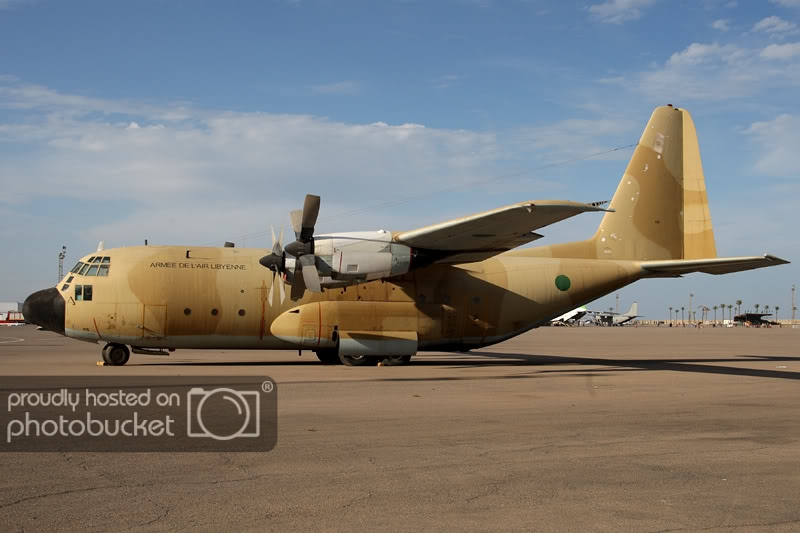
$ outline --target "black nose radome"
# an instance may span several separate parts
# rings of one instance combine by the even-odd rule
[[[65,301],[61,296],[56,288],[49,288],[32,293],[25,301],[23,305],[23,315],[26,320],[43,328],[63,335],[65,332]]]

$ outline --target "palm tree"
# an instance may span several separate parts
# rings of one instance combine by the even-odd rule
[[[765,305],[764,308],[765,313],[769,313],[770,306],[769,305]]]
[[[681,322],[684,326],[685,325],[684,316],[684,312],[685,308],[683,305],[681,308]]]
[[[727,306],[728,308],[729,314],[729,318],[732,322],[733,321],[732,314],[732,310],[733,306],[732,304],[728,304]]]
[[[754,306],[756,313],[758,313],[760,306],[760,304],[755,304]]]
[[[714,304],[713,309],[715,313],[714,320],[715,325],[717,321],[717,312],[718,306]]]
[[[778,322],[779,324],[778,314],[780,307],[776,305],[774,308],[775,310],[775,322]]]
[[[669,306],[669,317],[671,323],[672,321],[672,311],[673,307],[671,306]]]
[[[742,313],[740,308],[742,303],[743,303],[741,299],[737,299],[736,301],[737,311],[737,315]]]

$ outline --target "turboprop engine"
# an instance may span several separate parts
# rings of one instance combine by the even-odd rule
[[[320,207],[320,196],[306,195],[303,209],[292,211],[290,215],[296,239],[284,247],[272,231],[273,245],[271,252],[260,259],[260,264],[273,271],[273,283],[270,289],[269,301],[272,302],[272,292],[277,280],[282,302],[284,298],[284,281],[291,283],[291,300],[299,300],[307,289],[318,293],[325,287],[341,287],[382,278],[403,274],[409,271],[414,253],[410,247],[392,242],[392,234],[386,231],[344,233],[336,235],[313,235]]]

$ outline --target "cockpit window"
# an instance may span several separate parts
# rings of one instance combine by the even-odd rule
[[[83,299],[83,295],[82,291],[83,287],[82,285],[76,285],[75,288],[75,300],[78,301],[82,301]]]
[[[91,285],[84,285],[83,289],[84,297],[84,301],[91,301],[93,296],[93,286]]]
[[[106,277],[109,275],[110,265],[110,257],[106,256],[92,256],[86,260],[86,263],[80,262],[75,266],[71,272],[78,275],[89,276],[99,276]]]

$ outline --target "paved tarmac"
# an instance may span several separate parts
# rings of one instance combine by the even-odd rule
[[[96,367],[100,347],[24,327],[0,329],[0,375],[269,375],[279,384],[279,440],[274,451],[262,454],[72,453],[0,453],[0,529],[4,531],[161,531],[191,529],[205,531],[262,530],[333,531],[709,531],[800,531],[800,329],[544,328],[472,354],[421,354],[409,366],[357,368],[321,365],[311,353],[281,352],[179,351],[169,357],[133,356],[126,367]]]

